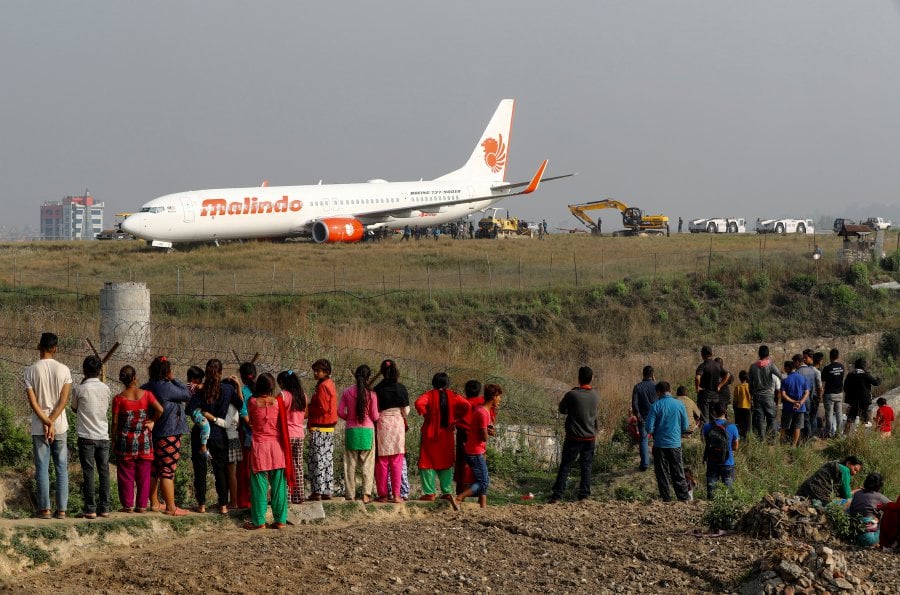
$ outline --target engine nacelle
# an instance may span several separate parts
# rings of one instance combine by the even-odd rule
[[[312,237],[315,243],[354,243],[362,240],[365,232],[363,225],[359,220],[347,217],[323,219],[314,222],[312,228]]]

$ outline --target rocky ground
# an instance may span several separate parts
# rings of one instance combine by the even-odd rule
[[[100,553],[86,562],[33,571],[15,578],[2,587],[9,592],[127,593],[290,591],[337,592],[539,592],[646,593],[733,592],[750,576],[755,564],[777,542],[756,540],[738,534],[715,537],[695,536],[702,510],[702,504],[646,504],[585,502],[556,505],[512,505],[487,509],[465,508],[457,515],[440,505],[368,506],[366,514],[339,507],[330,510],[326,522],[274,530],[245,531],[230,525],[215,533],[206,532],[179,539],[153,542],[152,538]],[[856,576],[871,582],[877,592],[900,592],[900,569],[897,554],[858,550],[831,544],[846,557]]]

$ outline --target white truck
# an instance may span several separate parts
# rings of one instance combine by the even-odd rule
[[[746,221],[742,218],[709,218],[707,219],[694,219],[689,222],[689,229],[690,233],[746,233]]]
[[[881,217],[870,217],[864,223],[874,230],[889,230],[892,226],[892,221],[886,219]]]
[[[781,219],[774,219],[762,220],[757,222],[756,231],[759,234],[765,233],[786,234],[792,233],[805,234],[815,234],[814,223],[812,219],[797,219],[783,218]]]

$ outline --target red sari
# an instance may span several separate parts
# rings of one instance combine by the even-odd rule
[[[424,417],[424,421],[421,432],[421,442],[418,468],[423,469],[443,470],[453,468],[455,460],[455,427],[456,423],[466,418],[471,408],[470,403],[462,396],[449,389],[445,389],[447,396],[447,422],[446,427],[441,427],[440,402],[440,391],[433,389],[419,396],[415,403],[415,407],[418,413]]]

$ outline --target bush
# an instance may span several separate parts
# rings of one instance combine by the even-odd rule
[[[745,493],[735,488],[727,489],[721,484],[715,491],[713,499],[706,509],[702,518],[702,523],[712,529],[733,530],[748,507],[748,500]]]
[[[840,504],[835,503],[831,503],[826,506],[825,511],[826,516],[829,520],[832,533],[837,537],[843,540],[852,542],[864,529],[860,519],[854,515],[849,514]]]
[[[813,275],[802,274],[794,277],[788,282],[788,286],[799,293],[808,294],[816,285],[816,279]]]
[[[765,290],[769,288],[771,284],[771,280],[766,272],[760,272],[754,277],[750,283],[750,290],[756,292]]]
[[[848,284],[857,287],[861,287],[868,284],[869,272],[867,265],[861,262],[857,262],[851,265],[846,274],[846,280]]]
[[[701,286],[701,290],[705,293],[708,298],[713,299],[721,298],[724,294],[724,287],[720,282],[713,280],[708,280]]]
[[[883,270],[888,271],[900,271],[900,250],[895,250],[895,251],[881,259],[881,266]]]
[[[0,404],[0,467],[11,467],[18,468],[27,466],[32,458],[32,440],[30,434],[24,423],[16,420],[14,412],[8,404]]]
[[[614,489],[614,497],[616,500],[630,502],[646,502],[648,499],[647,495],[638,488],[629,484],[621,484]]]
[[[878,353],[882,359],[888,362],[895,362],[900,360],[900,330],[892,330],[884,333],[881,338],[878,345]]]
[[[841,308],[850,309],[856,306],[858,298],[857,294],[854,288],[848,285],[842,284],[838,284],[836,285],[832,285],[828,294],[828,298],[834,306]]]

